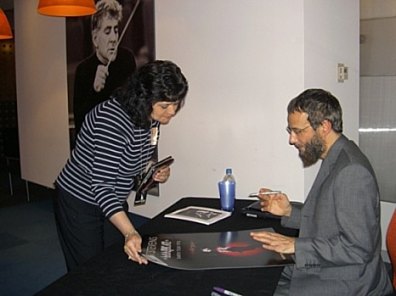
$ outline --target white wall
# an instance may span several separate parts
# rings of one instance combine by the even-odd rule
[[[18,118],[22,174],[23,178],[35,183],[49,187],[53,187],[53,183],[69,154],[68,120],[66,66],[66,45],[65,18],[45,17],[37,13],[37,0],[25,0],[23,1],[14,1],[15,25],[15,42]]]
[[[386,17],[392,17],[396,16],[396,0],[360,0],[360,18],[363,19],[381,18]]]
[[[357,41],[359,34],[359,1],[328,1],[306,0],[304,7],[304,31],[305,41],[304,60],[305,64],[304,68],[305,88],[312,88],[317,87],[329,90],[339,99],[343,109],[344,133],[351,139],[358,143],[359,113],[359,45]],[[305,176],[305,192],[308,192],[317,173],[320,163],[310,168],[306,169]],[[337,81],[337,67],[338,63],[344,63],[349,69],[349,79],[341,83]]]

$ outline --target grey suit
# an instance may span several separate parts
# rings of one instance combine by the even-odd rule
[[[354,296],[369,295],[378,296],[392,293],[392,288],[390,280],[380,255],[381,249],[380,210],[378,187],[374,172],[368,160],[356,145],[345,137],[341,136],[330,149],[328,155],[323,161],[318,174],[303,206],[293,205],[291,216],[282,218],[282,225],[291,228],[299,228],[300,232],[295,245],[295,265],[286,267],[283,272],[275,295],[295,295],[302,296],[318,295],[322,296],[331,295],[343,295]]]

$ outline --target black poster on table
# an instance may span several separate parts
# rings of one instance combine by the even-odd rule
[[[280,266],[294,263],[293,259],[289,256],[266,250],[262,246],[262,244],[252,239],[249,234],[253,231],[273,231],[272,227],[271,228],[258,229],[238,231],[215,232],[195,233],[176,233],[151,235],[143,237],[142,250],[142,255],[152,262],[172,268],[189,270],[208,269],[245,268]]]

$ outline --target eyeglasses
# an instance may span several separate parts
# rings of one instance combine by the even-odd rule
[[[303,133],[307,128],[311,127],[311,125],[309,125],[305,127],[300,129],[298,128],[294,128],[286,127],[286,130],[288,133],[289,134],[293,133],[298,136],[299,135]]]

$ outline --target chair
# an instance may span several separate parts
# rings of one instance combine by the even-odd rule
[[[19,145],[18,132],[17,128],[4,128],[2,131],[3,139],[4,151],[4,156],[6,164],[6,168],[8,173],[9,184],[10,190],[10,195],[12,196],[14,195],[13,176],[16,175],[20,176],[20,166],[19,149]],[[25,184],[27,199],[28,203],[30,201],[29,186],[28,181],[24,180]]]
[[[391,263],[392,269],[392,283],[395,290],[396,290],[396,209],[395,209],[388,226],[386,237],[386,242],[387,248]]]

